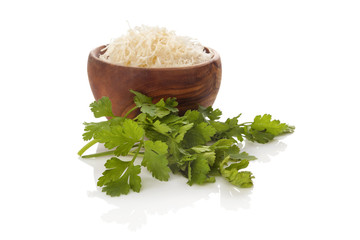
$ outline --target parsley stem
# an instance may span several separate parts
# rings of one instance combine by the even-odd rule
[[[124,116],[125,119],[131,112],[132,112],[139,107],[137,106],[134,107],[127,112]]]
[[[98,140],[94,139],[93,140],[89,142],[81,149],[80,150],[78,153],[79,156],[82,156],[85,151],[98,142]]]
[[[82,158],[90,158],[104,156],[111,155],[116,151],[105,151],[107,152],[103,152],[92,154],[82,156]]]
[[[96,153],[82,156],[82,158],[93,158],[97,157],[106,156],[114,154],[115,151],[106,151],[104,152]],[[128,155],[134,156],[137,153],[131,152],[130,151]],[[144,154],[144,152],[140,152],[136,155],[139,156],[143,156]]]
[[[249,125],[247,124],[252,124],[254,122],[245,122],[243,123],[238,125],[240,126]]]
[[[93,158],[97,157],[106,156],[114,154],[115,151],[106,151],[104,152],[96,153],[82,156],[82,158]],[[137,156],[143,156],[144,154],[144,152],[139,152]],[[129,155],[133,156],[136,154],[133,152],[129,152],[128,156]]]
[[[135,153],[132,154],[134,154],[132,159],[131,162],[133,163],[139,154],[140,153],[140,149],[141,149],[144,143],[144,136],[143,136],[139,143],[138,147]]]
[[[136,155],[139,156],[144,156],[144,153],[142,152],[140,152]],[[130,153],[128,154],[134,156],[136,154],[134,153]]]
[[[82,154],[81,155],[79,154],[82,158],[93,158],[97,157],[106,156],[114,154],[115,150],[111,150],[111,151],[100,152],[98,153],[90,154],[81,156]],[[137,153],[138,156],[143,156],[144,154],[144,152],[140,152],[138,148],[135,151],[131,151],[127,154],[133,156]],[[143,142],[135,144],[134,145],[133,147],[139,147],[140,143],[141,145],[142,143]],[[84,153],[84,152],[85,151],[81,152]],[[140,147],[141,149],[141,146]]]

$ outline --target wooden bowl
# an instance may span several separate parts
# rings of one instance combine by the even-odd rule
[[[155,103],[162,98],[175,97],[178,102],[179,114],[182,115],[189,109],[198,109],[199,105],[206,107],[211,106],[214,102],[220,87],[222,70],[220,57],[218,53],[211,49],[205,48],[206,51],[210,51],[215,54],[210,61],[195,65],[185,67],[163,68],[145,68],[124,66],[117,64],[112,64],[103,60],[99,59],[100,51],[106,46],[100,46],[90,52],[88,60],[88,76],[92,92],[96,100],[104,96],[108,96],[112,103],[112,110],[116,116],[124,116],[129,110],[135,106],[133,99],[134,95],[128,91],[131,89],[140,92],[148,96],[152,97]],[[131,118],[135,117],[139,112],[134,111],[128,116]]]

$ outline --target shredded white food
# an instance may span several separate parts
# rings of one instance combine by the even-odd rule
[[[104,52],[98,57],[111,63],[119,64],[129,66],[149,68],[164,67],[177,67],[194,65],[208,61],[213,57],[213,53],[209,53],[205,52],[204,47],[197,41],[191,38],[183,36],[177,36],[174,31],[169,31],[165,28],[153,27],[142,25],[133,29],[129,29],[127,34],[111,41],[105,48],[100,51]]]

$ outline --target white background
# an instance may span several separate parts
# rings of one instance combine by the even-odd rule
[[[359,141],[360,131],[359,121],[360,39],[360,1],[305,0],[299,1],[134,1],[34,1],[1,1],[0,6],[1,46],[0,69],[1,126],[0,209],[0,239],[135,239],[155,237],[161,239],[360,239],[359,227],[360,219],[359,195],[360,173]],[[75,153],[84,145],[81,135],[84,121],[95,121],[88,106],[93,100],[87,77],[86,66],[89,51],[127,32],[128,21],[132,27],[143,24],[160,26],[197,39],[203,44],[217,50],[222,58],[223,74],[222,85],[214,106],[222,109],[225,117],[231,117],[243,112],[243,121],[251,120],[257,114],[270,113],[277,119],[296,126],[296,132],[265,145],[245,143],[245,150],[259,158],[248,166],[255,176],[253,189],[237,189],[221,179],[214,184],[189,187],[183,177],[172,175],[169,182],[160,182],[151,178],[144,168],[142,173],[143,181],[141,192],[115,198],[108,197],[96,187],[96,180],[104,169],[105,158],[80,160]],[[95,146],[88,153],[97,151]]]

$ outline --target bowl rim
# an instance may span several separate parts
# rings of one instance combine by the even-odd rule
[[[196,68],[208,65],[219,60],[220,56],[214,49],[207,47],[204,46],[204,48],[211,52],[213,54],[212,58],[208,61],[201,63],[193,65],[188,66],[172,67],[146,67],[126,66],[121,64],[113,63],[108,62],[101,59],[99,57],[101,49],[105,48],[108,45],[102,45],[95,48],[90,52],[90,56],[94,59],[105,64],[111,65],[113,66],[127,68],[131,69],[152,70],[160,71],[179,70],[183,70]]]

